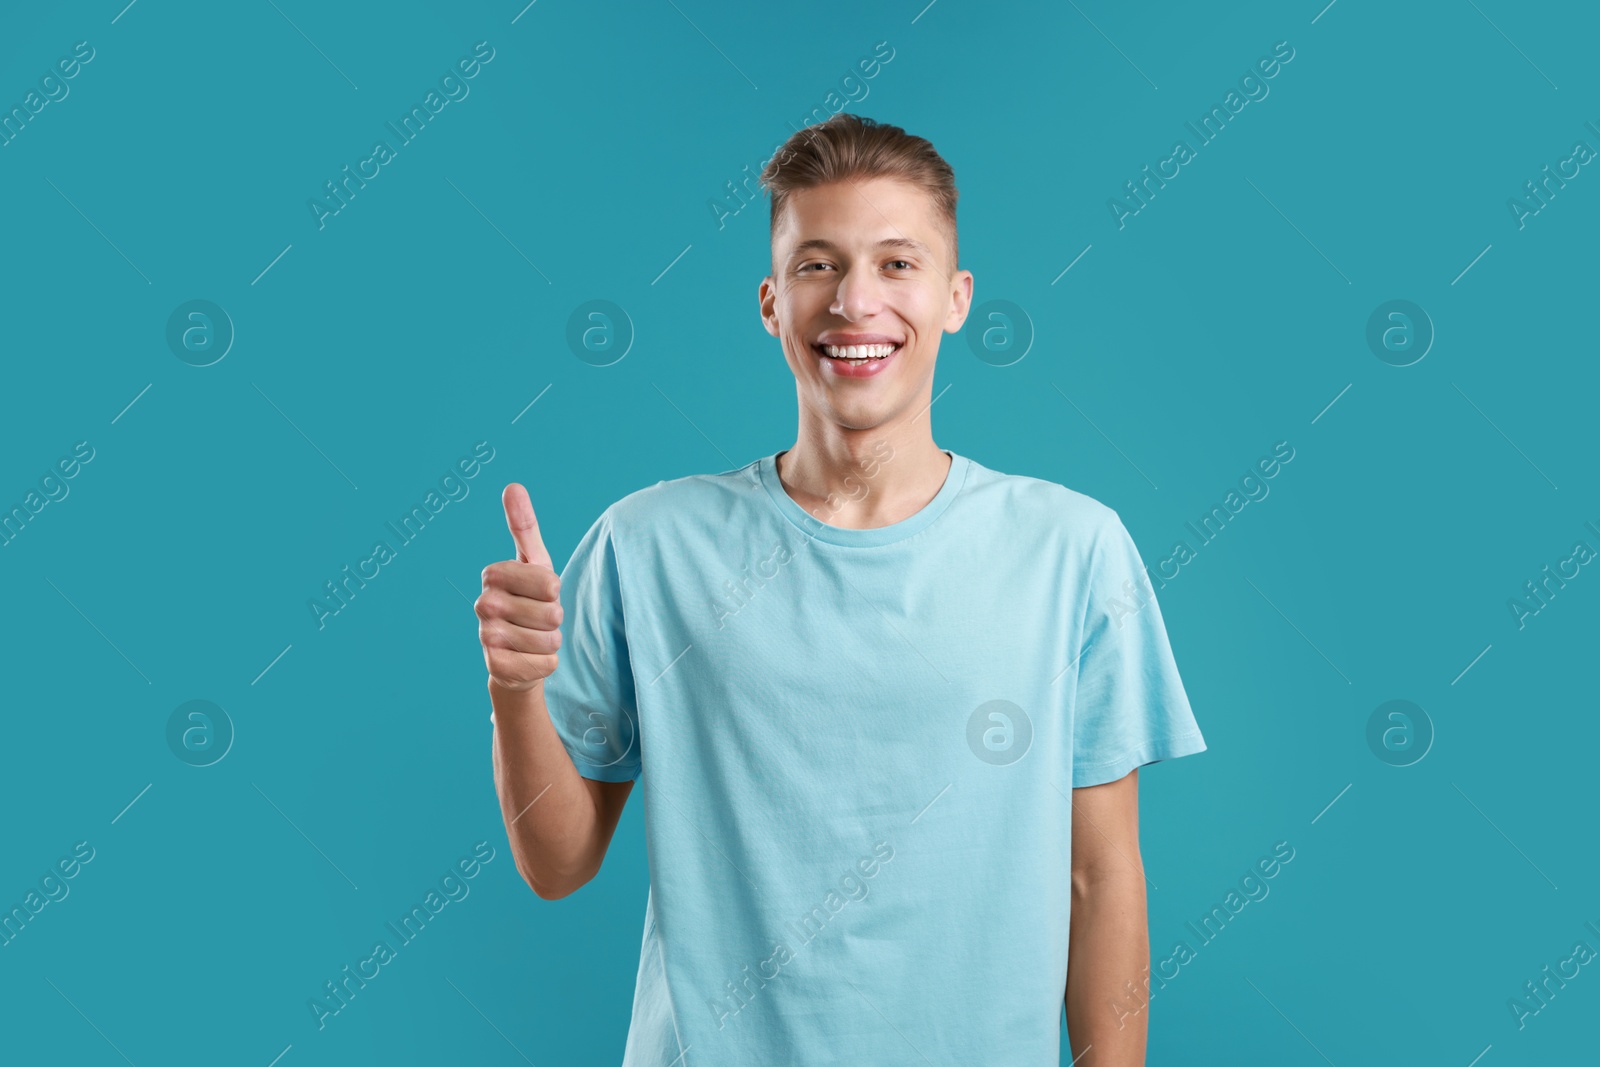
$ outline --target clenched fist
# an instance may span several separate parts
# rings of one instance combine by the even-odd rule
[[[496,684],[508,690],[526,690],[538,685],[557,668],[562,612],[559,577],[543,544],[529,496],[521,484],[508,484],[502,496],[507,522],[517,550],[516,559],[491,564],[482,572],[483,590],[474,607],[480,621],[479,631],[489,675]]]

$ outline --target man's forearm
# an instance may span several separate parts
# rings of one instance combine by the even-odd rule
[[[594,875],[604,851],[594,797],[579,774],[552,723],[545,704],[543,682],[522,690],[503,689],[491,679],[488,684],[494,710],[493,763],[494,781],[516,867],[539,896],[551,899],[569,894]]]
[[[1147,989],[1143,982],[1149,966],[1149,945],[1145,887],[1142,871],[1129,865],[1092,878],[1074,879],[1069,944],[1068,978],[1065,999],[1068,1032],[1076,1067],[1144,1067],[1147,1038]]]

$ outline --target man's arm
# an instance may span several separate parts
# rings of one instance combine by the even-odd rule
[[[560,580],[541,538],[531,503],[523,486],[511,484],[503,494],[507,522],[517,548],[516,560],[493,563],[483,571],[483,592],[475,603],[495,723],[492,746],[494,780],[516,868],[539,897],[552,900],[568,895],[590,880],[598,872],[633,784],[592,781],[580,775],[551,720],[545,700],[544,681],[557,668],[561,634]]]
[[[1138,843],[1137,768],[1118,781],[1072,790],[1071,918],[1067,985],[1065,999],[1068,1033],[1076,1067],[1143,1067],[1147,1034],[1146,995],[1140,980],[1148,971],[1149,950],[1145,881]]]
[[[539,897],[552,901],[576,891],[598,872],[634,782],[602,782],[581,777],[549,718],[541,682],[525,690],[502,689],[491,676],[488,684],[495,714],[492,754],[495,784],[516,868]]]

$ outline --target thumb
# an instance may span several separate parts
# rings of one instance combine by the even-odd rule
[[[516,544],[518,561],[541,565],[554,570],[553,562],[542,541],[537,520],[528,494],[524,487],[517,483],[510,483],[503,492],[503,501],[508,527]]]

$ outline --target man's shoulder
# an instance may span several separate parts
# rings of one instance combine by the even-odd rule
[[[662,480],[629,493],[607,507],[605,515],[617,527],[633,529],[652,527],[667,519],[689,513],[704,514],[708,508],[714,514],[725,514],[753,490],[760,490],[757,459],[743,466],[714,473],[700,473]]]
[[[1046,478],[1002,472],[983,465],[969,458],[968,483],[974,502],[1004,510],[1008,525],[1036,526],[1090,536],[1121,525],[1120,516],[1112,507],[1092,496]]]

